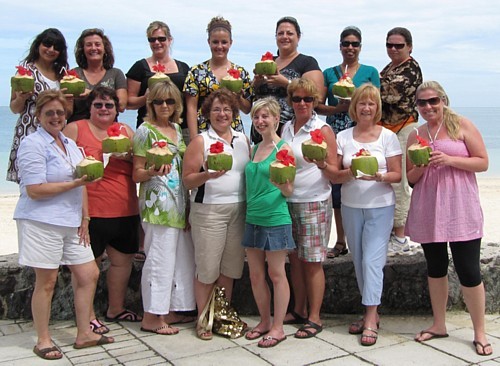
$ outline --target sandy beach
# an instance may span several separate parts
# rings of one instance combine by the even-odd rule
[[[485,219],[485,224],[483,241],[483,256],[488,254],[484,251],[495,250],[496,246],[490,246],[485,244],[494,243],[500,244],[500,212],[496,210],[500,204],[500,178],[487,178],[479,177],[478,180],[480,191],[481,202]],[[18,252],[17,239],[17,231],[15,222],[12,218],[17,201],[17,195],[8,194],[0,194],[0,205],[2,208],[0,211],[0,255],[4,255]],[[332,231],[332,239],[335,239],[335,228],[333,224]]]

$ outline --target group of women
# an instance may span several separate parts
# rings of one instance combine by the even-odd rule
[[[66,264],[72,270],[78,328],[75,349],[113,342],[113,338],[102,335],[110,330],[94,314],[92,305],[100,260],[105,249],[112,264],[107,276],[109,306],[104,318],[108,321],[141,321],[141,330],[170,336],[180,330],[171,325],[195,320],[180,312],[197,308],[200,317],[215,284],[224,287],[230,302],[234,280],[241,277],[246,252],[254,295],[261,321],[246,333],[247,340],[259,339],[258,347],[274,347],[286,338],[282,324],[299,324],[295,338],[312,338],[323,330],[320,314],[326,282],[322,265],[326,258],[352,253],[358,285],[366,311],[363,317],[349,326],[350,334],[361,334],[361,345],[370,346],[377,342],[383,277],[389,242],[405,240],[405,230],[412,240],[421,242],[427,260],[434,325],[416,335],[417,342],[447,336],[445,321],[447,290],[447,242],[451,243],[452,253],[474,327],[474,346],[478,354],[492,354],[484,329],[484,290],[479,270],[479,251],[482,232],[482,218],[474,173],[488,169],[487,153],[479,133],[472,123],[451,111],[444,89],[436,82],[423,83],[419,65],[410,55],[413,46],[410,31],[394,27],[387,35],[387,51],[391,61],[380,75],[374,67],[360,64],[361,31],[353,25],[342,30],[339,46],[343,62],[322,72],[316,60],[297,51],[302,29],[295,18],[283,17],[276,23],[277,74],[251,77],[247,71],[227,59],[232,42],[231,24],[222,17],[214,17],[207,28],[211,59],[192,67],[171,57],[170,46],[173,40],[169,27],[159,20],[150,24],[146,33],[153,55],[136,62],[125,76],[113,66],[114,58],[110,40],[98,29],[84,30],[76,45],[77,72],[86,83],[87,91],[78,98],[55,90],[67,64],[66,41],[57,29],[48,29],[37,36],[23,65],[35,73],[35,91],[28,93],[12,92],[11,110],[20,114],[9,167],[8,179],[20,182],[21,196],[15,215],[19,230],[20,263],[35,267],[36,279],[32,308],[38,339],[34,352],[45,360],[63,357],[51,340],[48,328],[51,300],[59,264]],[[133,255],[139,248],[141,233],[146,257],[141,279],[144,317],[124,308]],[[104,178],[93,182],[73,177],[76,164],[83,158],[76,147],[106,163]],[[415,142],[417,134],[429,137],[434,150],[429,166],[414,166],[406,156],[406,144]],[[134,142],[130,153],[103,157],[101,143],[111,126]],[[354,175],[351,169],[352,158],[362,148],[377,158],[379,169],[374,176]],[[277,158],[296,165],[296,180],[280,184],[270,181],[269,164]],[[302,155],[301,144],[319,131],[328,146],[325,160],[310,160]],[[229,171],[209,171],[205,160],[212,149],[231,153],[234,163]],[[168,146],[174,157],[171,165],[147,166],[146,150],[156,146]],[[331,86],[344,76],[350,76],[357,88],[351,100],[334,97]],[[218,85],[229,69],[238,69],[244,84],[242,93],[233,93]],[[415,188],[411,204],[393,192],[407,174]],[[116,119],[123,109],[138,109],[136,133]],[[148,87],[147,81],[160,63],[171,80]],[[239,111],[252,114],[251,141],[244,133]],[[199,321],[195,331],[201,340],[212,339],[212,330]],[[327,249],[333,215],[337,225],[337,241],[332,251]],[[290,261],[293,307],[287,312],[291,292],[284,269],[287,255]],[[444,186],[452,183],[465,192],[461,202]],[[274,289],[274,312],[270,307],[270,290],[266,281],[266,264]],[[475,221],[463,215],[471,204],[476,211]],[[432,192],[445,193],[446,209]],[[419,113],[427,122],[413,132]],[[141,183],[138,197],[134,183]],[[318,115],[327,115],[325,123]]]

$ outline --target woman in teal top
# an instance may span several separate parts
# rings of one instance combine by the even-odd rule
[[[353,122],[348,113],[350,100],[336,98],[332,93],[332,86],[344,75],[350,77],[356,88],[368,82],[380,89],[380,82],[379,73],[374,67],[360,64],[359,61],[359,56],[361,49],[361,31],[356,26],[348,26],[342,32],[340,36],[340,50],[343,60],[341,64],[324,70],[325,91],[327,105],[320,106],[318,113],[328,116],[326,121],[332,128],[336,135],[340,132],[353,126]],[[333,249],[328,252],[328,257],[332,258],[342,255],[347,254],[347,249],[340,210],[340,204],[341,200],[340,191],[341,184],[334,184],[332,187],[332,196],[337,235],[337,240]]]
[[[278,102],[274,99],[269,97],[258,100],[253,106],[251,112],[253,127],[262,137],[262,141],[253,148],[251,161],[247,165],[245,170],[246,182],[247,209],[245,233],[242,244],[246,249],[253,294],[258,307],[261,319],[259,323],[244,336],[250,341],[264,336],[258,343],[258,347],[265,348],[274,347],[286,338],[283,328],[283,322],[286,312],[290,295],[290,291],[285,270],[285,261],[289,250],[293,250],[295,245],[292,235],[291,220],[286,200],[293,190],[293,183],[288,181],[283,184],[276,184],[270,181],[269,166],[275,159],[279,150],[281,155],[285,155],[285,160],[293,161],[291,149],[276,133],[279,124],[280,114],[280,108]],[[268,264],[268,272],[274,286],[274,319],[271,321],[270,296],[270,290],[266,280],[265,265],[266,259]]]

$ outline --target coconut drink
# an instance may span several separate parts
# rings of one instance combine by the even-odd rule
[[[103,162],[100,161],[91,156],[87,156],[87,157],[83,159],[80,163],[76,165],[76,175],[78,179],[86,175],[86,181],[92,181],[103,177],[104,173],[104,167]]]
[[[156,171],[158,171],[162,165],[168,165],[172,163],[174,156],[172,152],[168,147],[166,141],[155,141],[150,149],[146,150],[146,163],[148,168],[154,165]]]
[[[255,66],[255,74],[260,75],[272,75],[276,74],[277,70],[277,65],[275,61],[274,62],[274,57],[272,53],[268,51],[262,56],[261,61],[256,63]]]
[[[157,63],[158,64],[152,66],[152,70],[156,73],[148,79],[148,88],[151,89],[156,83],[170,80],[169,76],[165,74],[166,69],[164,65]]]
[[[129,138],[125,135],[121,134],[121,128],[125,128],[115,121],[107,130],[108,137],[102,140],[102,149],[103,153],[117,153],[115,154],[127,153],[130,149],[131,143]]]
[[[276,160],[270,164],[269,172],[271,181],[277,184],[283,184],[287,182],[293,182],[295,178],[296,172],[295,160],[293,156],[288,155],[288,150],[282,149],[276,155]]]
[[[233,162],[233,156],[227,152],[224,152],[224,145],[219,141],[210,146],[210,152],[207,157],[207,165],[209,170],[222,171],[226,171],[231,170]]]
[[[303,156],[311,160],[315,160],[320,161],[325,160],[327,152],[327,145],[323,135],[320,129],[317,129],[310,132],[311,138],[307,140],[302,143],[301,148]]]
[[[428,165],[432,150],[427,140],[424,139],[417,135],[417,142],[413,144],[408,147],[408,155],[410,160],[414,165],[419,166]]]
[[[377,173],[378,169],[378,162],[376,157],[372,156],[369,151],[364,149],[360,149],[355,155],[354,153],[351,163],[351,171],[353,172],[354,176],[358,176],[358,170],[364,174],[373,176]]]
[[[26,93],[31,92],[34,90],[35,81],[31,71],[21,66],[16,66],[17,70],[16,75],[11,78],[11,87],[13,91]]]
[[[221,87],[224,87],[235,93],[240,93],[243,87],[243,81],[240,77],[240,71],[236,69],[229,69],[228,71],[228,75],[221,79],[220,84]]]
[[[339,81],[333,84],[332,89],[332,94],[339,97],[344,98],[351,98],[354,92],[355,88],[351,78],[348,76],[344,74],[340,79]]]
[[[84,81],[79,78],[75,70],[71,70],[64,72],[67,73],[63,77],[60,82],[60,89],[66,89],[65,94],[71,94],[75,97],[79,96],[85,92],[86,85]]]

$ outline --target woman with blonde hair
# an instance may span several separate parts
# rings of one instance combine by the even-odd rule
[[[422,342],[437,338],[447,337],[445,318],[448,295],[448,270],[449,260],[447,247],[449,243],[455,269],[459,279],[465,303],[472,320],[474,331],[473,345],[477,354],[483,356],[491,355],[493,350],[485,335],[485,292],[480,270],[480,251],[484,220],[480,204],[478,188],[475,173],[486,171],[488,167],[488,154],[482,137],[476,126],[469,120],[456,114],[449,106],[449,99],[441,85],[434,81],[426,81],[419,86],[416,93],[416,103],[420,116],[427,122],[409,135],[408,146],[424,138],[433,150],[428,165],[416,166],[407,158],[407,171],[408,181],[414,185],[411,200],[406,231],[412,241],[421,243],[426,259],[428,271],[428,282],[433,314],[433,324],[416,335],[415,341]]]

